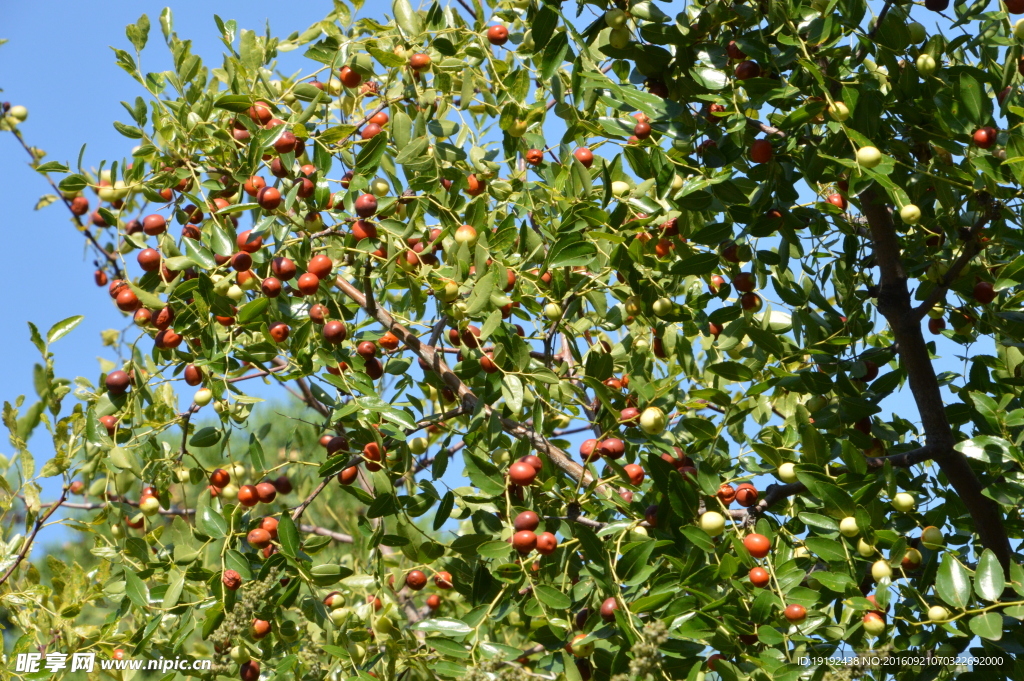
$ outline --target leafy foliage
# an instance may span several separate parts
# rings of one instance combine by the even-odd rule
[[[711,668],[723,679],[795,679],[808,673],[802,660],[874,650],[907,656],[972,654],[993,664],[960,675],[956,663],[873,670],[875,678],[1022,677],[1024,571],[1008,540],[1022,535],[1021,288],[1019,46],[1005,8],[957,4],[954,25],[931,35],[916,21],[928,9],[886,2],[872,19],[863,0],[692,5],[673,19],[649,1],[610,7],[584,27],[554,3],[418,8],[395,0],[389,22],[356,18],[344,2],[311,29],[279,39],[215,18],[227,52],[219,66],[206,65],[174,31],[170,9],[158,21],[175,70],[146,74],[138,67],[153,26],[145,15],[125,32],[134,53],[116,48],[116,62],[145,89],[114,127],[135,145],[131,156],[90,171],[32,157],[38,172],[64,174],[57,187],[76,216],[87,187],[103,202],[81,227],[104,252],[100,279],[141,331],[116,340],[126,360],[76,384],[79,403],[52,428],[58,455],[38,473],[83,483],[89,520],[69,520],[101,562],[87,585],[81,567],[48,562],[49,587],[14,558],[0,599],[20,633],[14,653],[46,646],[62,630],[67,653],[82,649],[215,659],[203,678],[432,678],[697,679]],[[49,347],[76,325],[75,317],[32,339],[43,353],[37,406],[4,405],[21,484],[4,481],[6,512],[24,499],[30,538],[4,537],[12,555],[32,541],[44,508],[26,442],[35,424],[57,418],[70,386],[54,378]],[[291,386],[310,411],[256,422],[252,379]],[[934,371],[939,349],[963,352],[963,373]],[[283,76],[278,58],[303,49],[302,76]],[[85,604],[107,613],[102,622],[76,628]],[[884,399],[914,401],[914,410],[883,414]],[[982,337],[995,341],[994,354],[970,353]],[[211,402],[215,422],[192,419]],[[833,674],[815,660],[812,679]],[[181,399],[181,381],[199,390]]]

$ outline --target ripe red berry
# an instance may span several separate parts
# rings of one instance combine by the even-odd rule
[[[770,541],[766,536],[759,534],[750,534],[744,537],[743,543],[745,547],[751,555],[756,558],[762,558],[766,556],[770,549]]]
[[[411,589],[417,591],[421,590],[426,586],[427,578],[423,572],[419,570],[412,570],[406,575],[405,584]]]
[[[574,157],[586,168],[590,168],[593,162],[593,153],[588,147],[578,147],[573,153]]]
[[[978,281],[973,288],[972,294],[975,300],[982,304],[990,304],[997,296],[997,294],[992,283],[985,281]]]
[[[166,230],[166,220],[162,215],[155,214],[144,217],[142,223],[144,233],[151,236],[159,235]]]
[[[269,327],[269,332],[272,339],[277,343],[283,343],[288,337],[290,332],[290,328],[285,322],[274,322]]]
[[[632,485],[637,486],[641,485],[645,478],[645,473],[643,468],[637,464],[626,464],[624,469],[628,476]]]
[[[243,485],[238,492],[237,498],[239,503],[244,506],[249,507],[255,506],[259,501],[259,495],[255,485]]]
[[[276,487],[270,481],[264,481],[255,486],[259,501],[263,503],[272,503],[276,497],[277,493]]]
[[[260,189],[256,196],[257,202],[262,209],[269,211],[275,210],[282,203],[282,198],[278,189],[274,187],[265,187]]]
[[[750,148],[750,158],[753,163],[761,164],[769,162],[773,156],[773,149],[770,141],[766,139],[758,139],[753,142]]]
[[[758,499],[758,491],[751,483],[744,483],[739,485],[736,491],[736,500],[739,505],[746,507],[754,506]]]
[[[128,388],[131,382],[130,378],[127,373],[121,370],[117,370],[109,373],[106,377],[105,382],[107,389],[111,394],[118,395],[123,394]]]
[[[446,571],[438,571],[434,577],[434,582],[437,587],[441,589],[446,590],[453,588],[452,575]]]
[[[514,534],[512,538],[512,546],[520,553],[525,554],[531,552],[537,546],[537,536],[533,531],[525,530]]]
[[[232,591],[236,590],[242,585],[242,579],[239,573],[234,570],[229,569],[224,571],[222,578],[222,582],[225,587],[226,588]]]
[[[509,478],[512,483],[522,486],[528,486],[532,484],[536,478],[537,472],[533,466],[527,463],[521,462],[516,462],[511,465],[509,469]]]
[[[973,141],[976,146],[982,149],[988,149],[996,143],[998,131],[992,127],[984,127],[975,131],[973,135]]]
[[[347,328],[343,322],[335,320],[325,323],[323,330],[323,337],[326,342],[332,344],[338,344],[344,341],[347,336]]]
[[[731,484],[721,484],[717,493],[717,496],[720,501],[727,506],[733,502],[736,498],[736,491]]]
[[[615,612],[619,609],[619,605],[617,599],[613,597],[609,597],[603,601],[600,610],[601,618],[606,622],[611,622],[615,621]]]
[[[523,511],[517,515],[513,523],[513,526],[516,531],[535,531],[539,525],[540,519],[538,515],[532,511]]]
[[[509,33],[506,27],[499,25],[490,26],[487,32],[487,40],[493,45],[499,46],[503,45],[508,41]]]
[[[299,291],[305,296],[310,296],[316,294],[319,289],[320,280],[314,273],[305,273],[299,277],[297,284]]]
[[[770,580],[770,575],[764,568],[758,567],[754,567],[749,574],[749,579],[753,585],[759,588],[763,588],[769,584]]]
[[[248,533],[247,538],[247,542],[253,547],[262,549],[271,544],[271,538],[269,532],[261,528],[255,528]]]
[[[372,217],[376,212],[378,205],[377,198],[371,194],[362,194],[354,201],[354,208],[357,215],[362,218]]]
[[[759,64],[753,60],[746,60],[738,63],[734,70],[735,77],[740,80],[745,80],[755,78],[761,75],[761,70]]]
[[[357,72],[346,65],[339,70],[339,78],[345,87],[354,88],[358,86],[362,81],[362,76]]]
[[[784,610],[784,615],[789,622],[796,624],[803,622],[806,617],[806,610],[803,606],[796,604],[791,604]]]
[[[212,472],[209,478],[210,485],[220,488],[222,488],[230,483],[230,474],[225,470],[218,468]]]

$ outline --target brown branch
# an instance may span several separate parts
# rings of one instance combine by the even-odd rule
[[[900,244],[889,212],[874,185],[860,194],[862,213],[866,216],[871,231],[875,257],[880,273],[877,308],[889,324],[921,418],[928,446],[932,448],[932,456],[968,510],[982,544],[994,552],[1005,569],[1009,567],[1011,554],[1003,516],[998,504],[984,495],[982,485],[966,457],[954,449],[955,439],[947,418],[938,380],[928,352],[921,326],[921,321],[912,308],[907,276],[900,255]]]
[[[300,398],[305,404],[316,411],[325,418],[329,418],[331,411],[316,399],[305,379],[300,377],[295,380],[302,394]],[[287,361],[277,356],[273,361],[274,365],[279,368],[274,371],[287,368]]]
[[[973,224],[966,239],[962,252],[949,268],[937,286],[930,292],[925,300],[915,308],[914,313],[921,320],[937,303],[943,300],[950,286],[959,276],[962,271],[986,246],[977,237],[988,222],[997,216],[997,210],[990,209]]]
[[[88,228],[72,210],[71,202],[64,195],[50,177],[48,173],[42,173],[49,184],[71,213],[73,219],[80,231],[99,253],[110,263],[114,270],[116,279],[124,278],[117,257],[102,247]],[[19,130],[11,129],[12,133],[32,159],[32,168],[36,168],[37,162],[35,154],[25,141]]]
[[[884,5],[876,20],[873,28],[868,32],[866,41],[862,43],[854,57],[852,62],[853,66],[859,64],[865,57],[870,43],[874,41],[875,34],[877,33],[892,5],[893,0],[886,0]]]
[[[65,502],[69,490],[66,486],[62,491],[61,497],[57,502],[53,502],[45,513],[37,518],[30,533],[23,542],[22,547],[16,556],[13,562],[0,579],[0,585],[4,584],[10,577],[28,554],[38,533],[42,528],[46,522],[61,505]]]
[[[788,134],[778,128],[777,128],[748,117],[747,120],[747,127],[753,129],[757,130],[767,135],[779,137],[781,139],[787,138]]]
[[[468,411],[473,412],[480,406],[479,399],[445,363],[441,353],[437,352],[434,347],[423,344],[416,335],[400,324],[382,307],[377,305],[374,314],[375,319],[409,348],[441,377],[445,384],[457,394]],[[500,422],[504,431],[517,438],[528,441],[534,449],[549,456],[553,464],[575,480],[585,485],[593,483],[593,477],[581,466],[572,460],[568,454],[552,444],[540,434],[512,419],[500,417]],[[335,283],[338,288],[365,310],[367,302],[362,292],[342,277],[338,276]],[[482,409],[489,416],[494,412],[490,405],[483,404]]]
[[[291,516],[293,521],[298,521],[307,508],[313,501],[326,487],[333,478],[333,476],[328,476],[322,480],[319,484],[307,497],[299,506],[295,508]],[[356,465],[362,459],[354,458],[352,465]]]
[[[478,19],[477,13],[463,0],[456,0],[470,15],[476,22]]]
[[[304,524],[300,524],[299,528],[301,531],[331,538],[331,539],[340,543],[353,543],[353,537],[350,535],[330,530],[319,526]]]

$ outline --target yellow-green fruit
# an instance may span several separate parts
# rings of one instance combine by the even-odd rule
[[[798,478],[795,469],[795,463],[787,462],[780,465],[778,469],[778,476],[783,482],[790,483],[796,482]]]
[[[543,312],[546,318],[553,321],[561,318],[563,313],[561,305],[555,302],[550,302],[544,306]]]
[[[652,306],[652,309],[655,315],[661,317],[666,316],[672,313],[674,309],[674,304],[672,300],[666,297],[662,297],[655,301]]]
[[[868,168],[873,168],[878,166],[882,160],[882,154],[876,147],[870,146],[860,148],[857,152],[856,157],[858,164]]]
[[[190,473],[188,469],[183,468],[177,470],[175,474],[177,480],[181,483],[185,483],[190,481]]]
[[[395,629],[394,622],[387,616],[385,615],[378,618],[375,624],[375,629],[379,634],[390,635]]]
[[[244,292],[241,287],[233,284],[228,287],[226,292],[226,296],[236,302],[238,302],[244,296]]]
[[[886,630],[886,626],[884,618],[876,612],[869,612],[864,615],[862,620],[864,629],[867,634],[872,637],[880,637]]]
[[[911,494],[903,492],[895,495],[891,503],[896,510],[903,512],[908,512],[914,509],[917,503]]]
[[[907,27],[909,31],[911,39],[911,43],[916,45],[921,43],[926,39],[927,35],[925,27],[921,24],[917,22],[911,22]]]
[[[944,537],[942,531],[938,528],[934,526],[926,526],[922,532],[921,539],[924,546],[930,549],[941,549],[944,545]]]
[[[507,131],[510,136],[514,138],[520,138],[526,133],[528,126],[527,122],[522,120],[515,120],[509,127]]]
[[[630,189],[630,185],[626,182],[622,181],[613,181],[611,184],[611,191],[614,196],[619,197],[623,196],[629,193]]]
[[[885,578],[890,578],[892,575],[892,569],[887,560],[882,559],[877,561],[872,564],[871,571],[872,576],[875,581],[879,581]]]
[[[207,388],[203,388],[195,392],[193,400],[196,405],[201,407],[207,405],[212,401],[213,395],[212,391]]]
[[[238,488],[234,483],[230,483],[223,488],[218,492],[218,497],[228,501],[231,501],[237,498],[238,492]]]
[[[411,438],[409,442],[409,448],[412,453],[416,455],[422,454],[428,449],[428,442],[426,438],[422,437]]]
[[[678,175],[674,175],[672,181],[671,188],[675,191],[680,189],[684,186],[684,181],[682,177]]]
[[[650,435],[658,435],[664,432],[667,423],[667,419],[664,412],[660,408],[651,406],[647,408],[641,413],[639,421],[641,430]]]
[[[1020,19],[1014,24],[1013,29],[1013,36],[1020,40],[1024,40],[1024,19]]]
[[[627,314],[631,316],[635,316],[642,313],[643,307],[642,299],[637,296],[629,296],[624,303],[624,308]]]
[[[614,29],[622,28],[626,25],[628,18],[624,10],[616,8],[607,11],[604,16],[605,21],[608,27]]]
[[[609,31],[608,37],[609,45],[616,49],[624,49],[631,43],[631,35],[628,29],[622,28],[614,28]]]
[[[937,64],[935,60],[931,55],[924,53],[919,56],[916,61],[916,66],[919,73],[922,77],[927,78],[933,75],[937,68]]]
[[[515,8],[523,10],[527,9],[530,5],[530,0],[512,0],[512,4]]]
[[[949,617],[949,612],[943,606],[937,605],[933,605],[927,610],[928,619],[932,622],[939,622],[947,620]]]
[[[231,648],[229,655],[231,660],[239,664],[243,664],[249,661],[251,657],[246,647],[242,646],[235,646]]]
[[[873,556],[875,552],[874,547],[869,544],[862,538],[858,540],[857,551],[859,555],[866,558]]]
[[[140,502],[139,507],[142,512],[147,516],[156,514],[160,508],[159,500],[155,497],[151,496],[147,496]]]
[[[370,182],[369,187],[372,193],[377,196],[380,197],[386,196],[390,190],[390,187],[387,181],[382,178],[376,178]]]
[[[699,521],[700,528],[712,536],[719,536],[724,532],[725,526],[725,519],[719,512],[709,511],[701,515]]]
[[[121,538],[124,534],[124,530],[123,526],[119,523],[114,523],[116,524],[111,525],[111,534],[116,538]]]
[[[834,104],[828,107],[827,112],[832,119],[838,121],[845,121],[850,117],[851,113],[849,109],[845,103],[841,101],[836,101]]]
[[[900,216],[903,222],[909,225],[915,225],[920,221],[921,215],[921,211],[919,207],[914,204],[908,204],[900,209]]]
[[[8,112],[8,115],[19,122],[22,122],[26,120],[28,115],[28,111],[26,107],[21,105],[13,105]]]
[[[847,517],[842,519],[839,526],[841,534],[847,537],[853,537],[858,535],[860,531],[857,521],[854,517]]]

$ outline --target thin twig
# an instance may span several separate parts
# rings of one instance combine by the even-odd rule
[[[68,492],[68,488],[64,486],[61,496],[59,500],[51,504],[49,509],[42,515],[37,518],[30,533],[23,542],[20,550],[12,563],[0,579],[0,585],[4,584],[28,554],[38,533],[47,521],[66,500]]]

